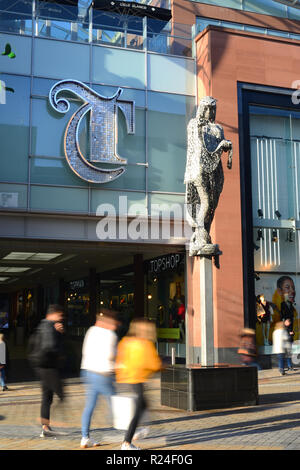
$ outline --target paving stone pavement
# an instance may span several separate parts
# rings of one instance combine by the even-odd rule
[[[150,428],[150,433],[148,437],[137,442],[140,447],[151,451],[222,450],[300,450],[300,422],[299,418],[300,396],[300,370],[292,371],[281,377],[276,369],[258,371],[259,383],[259,402],[257,406],[231,408],[189,412],[160,405],[160,379],[157,375],[148,382],[147,397],[149,405],[149,412],[145,419]],[[40,401],[40,393],[39,382],[21,383],[10,383],[8,391],[0,392],[0,451],[7,450],[78,450],[82,452],[119,450],[124,432],[115,430],[110,424],[106,401],[100,398],[92,420],[91,437],[101,441],[101,446],[94,449],[81,450],[79,446],[81,437],[80,429],[82,412],[85,400],[85,389],[79,377],[65,380],[66,399],[63,407],[55,398],[51,411],[52,427],[60,433],[54,438],[41,438],[39,421]]]

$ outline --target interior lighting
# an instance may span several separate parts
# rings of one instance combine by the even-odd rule
[[[9,277],[0,277],[0,282],[4,282],[10,279]]]
[[[49,261],[59,256],[61,256],[61,253],[47,253],[33,252],[35,253],[29,252],[12,252],[10,253],[1,259],[8,260],[19,260],[24,261],[22,260],[31,261]]]
[[[278,241],[277,230],[273,229],[272,232],[272,242],[276,242],[275,243]]]
[[[28,267],[14,267],[0,266],[0,272],[3,273],[19,273],[24,272],[30,270],[30,268]]]
[[[152,298],[152,294],[148,294],[148,297],[147,295],[148,300],[151,300]]]

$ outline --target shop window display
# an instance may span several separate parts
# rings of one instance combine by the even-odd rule
[[[184,256],[180,254],[167,255],[148,262],[146,267],[147,271],[146,277],[147,279],[146,314],[149,319],[156,322],[158,342],[168,342],[185,343],[185,294],[184,271]]]
[[[256,339],[260,354],[272,354],[273,333],[276,325],[287,318],[291,321],[290,329],[292,336],[294,350],[299,342],[299,317],[300,307],[298,303],[297,294],[300,290],[299,279],[299,232],[300,228],[299,195],[299,174],[300,152],[299,142],[300,128],[300,113],[282,109],[259,106],[250,106],[250,133],[253,225],[255,294],[256,316]]]

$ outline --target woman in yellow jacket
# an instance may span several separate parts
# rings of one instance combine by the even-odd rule
[[[117,349],[116,366],[116,379],[118,383],[130,384],[134,392],[137,396],[135,413],[125,435],[124,441],[121,447],[122,450],[138,450],[138,448],[131,443],[138,424],[147,406],[144,396],[144,384],[150,375],[160,370],[162,365],[161,361],[157,353],[154,343],[156,339],[156,331],[155,324],[143,318],[138,319],[134,319],[131,323],[128,334],[120,342]]]

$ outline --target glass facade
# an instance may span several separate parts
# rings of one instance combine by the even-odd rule
[[[88,43],[35,35],[30,38],[24,32],[14,31],[18,34],[0,33],[1,45],[9,43],[17,56],[13,59],[0,55],[1,80],[5,85],[5,103],[1,104],[0,129],[2,148],[0,187],[0,207],[50,212],[95,214],[99,204],[109,202],[118,206],[118,197],[125,194],[128,199],[128,206],[137,202],[144,204],[146,212],[153,196],[168,204],[175,197],[183,204],[185,188],[183,182],[186,146],[186,127],[195,110],[195,100],[194,59],[150,52],[146,49],[137,50],[95,43]],[[122,99],[135,101],[135,134],[129,134],[123,113],[118,112],[118,131],[117,150],[119,155],[127,160],[126,172],[114,181],[104,184],[92,184],[78,177],[70,168],[65,158],[64,137],[67,126],[74,112],[82,106],[82,100],[72,95],[66,97],[70,103],[70,110],[64,114],[56,112],[49,103],[49,92],[52,86],[62,79],[78,80],[104,96],[113,96],[120,86],[123,90]],[[91,138],[88,114],[81,122],[78,135],[80,149],[85,158],[89,160]]]
[[[284,318],[286,305],[293,319],[294,347],[299,339],[299,300],[296,295],[300,293],[299,276],[300,269],[299,260],[300,239],[299,184],[300,144],[300,113],[274,108],[250,106],[250,130],[251,150],[254,254],[255,286],[257,320],[256,322],[257,342],[261,353],[272,354],[272,335],[276,323]],[[263,302],[259,299],[264,298]]]
[[[76,6],[51,2],[55,4],[42,0],[17,0],[9,3],[5,0],[0,0],[0,31],[25,36],[34,36],[45,39],[56,39],[71,42],[108,45],[113,47],[137,50],[148,50],[154,52],[191,57],[192,49],[192,31],[191,26],[172,23],[166,20],[156,19],[133,15],[122,15],[116,12],[94,9],[94,5],[89,8],[92,2],[78,3],[78,10]],[[170,9],[169,1],[164,1],[155,2],[155,6],[166,9]],[[145,1],[138,1],[137,3],[149,4]]]

